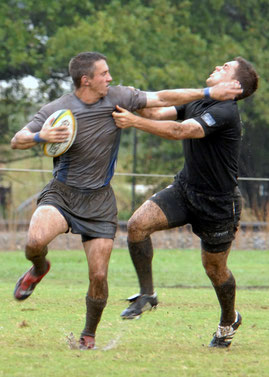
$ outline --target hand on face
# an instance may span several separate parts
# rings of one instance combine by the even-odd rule
[[[240,83],[236,80],[231,80],[233,81],[226,82],[222,82],[218,84],[211,87],[210,88],[210,97],[216,100],[222,101],[225,100],[232,100],[236,98],[236,96],[237,96],[243,92],[243,90],[241,87]]]

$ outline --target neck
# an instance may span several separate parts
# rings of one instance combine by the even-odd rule
[[[98,102],[98,100],[102,97],[95,92],[93,92],[86,87],[81,87],[75,90],[75,95],[83,102],[87,104],[90,104]]]

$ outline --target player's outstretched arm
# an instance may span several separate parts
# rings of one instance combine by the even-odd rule
[[[202,127],[196,120],[192,119],[188,119],[181,123],[175,121],[165,120],[162,121],[149,119],[134,115],[134,114],[118,106],[116,111],[112,113],[114,119],[117,126],[122,129],[127,128],[134,127],[138,129],[161,137],[166,139],[175,140],[180,140],[190,138],[202,138],[205,136],[204,131]]]
[[[175,106],[180,105],[205,98],[206,95],[213,99],[221,101],[226,100],[232,100],[238,95],[242,93],[241,85],[238,81],[234,80],[230,82],[221,83],[212,87],[204,89],[176,89],[166,90],[155,92],[146,92],[147,100],[146,107],[158,107]]]

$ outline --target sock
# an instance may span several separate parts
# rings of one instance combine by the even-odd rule
[[[81,334],[81,336],[88,336],[95,337],[95,334],[97,326],[101,318],[102,313],[106,305],[107,299],[96,299],[92,298],[87,295],[86,298],[86,320],[84,329]]]
[[[153,286],[152,269],[153,249],[152,242],[150,236],[144,240],[140,242],[132,242],[128,241],[129,252],[138,276],[140,287],[140,294],[147,294],[152,295],[154,290]]]
[[[234,322],[235,316],[235,307],[234,309],[235,302],[235,298],[236,282],[231,272],[230,276],[227,281],[222,284],[219,286],[214,286],[220,305],[221,309],[221,314],[220,325],[222,326],[226,326],[230,325]]]

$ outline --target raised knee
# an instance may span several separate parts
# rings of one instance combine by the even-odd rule
[[[138,219],[132,218],[128,221],[127,225],[127,229],[129,238],[135,238],[135,239],[140,236],[144,229],[142,227],[141,221],[136,220]]]

